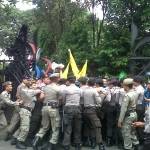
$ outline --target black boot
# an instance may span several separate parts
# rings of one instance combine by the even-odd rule
[[[80,144],[76,144],[75,146],[75,150],[81,150],[81,145]]]
[[[38,146],[38,150],[47,150],[47,149],[49,146],[49,142],[44,142],[44,144],[43,142],[41,146]]]
[[[94,149],[95,149],[96,145],[96,140],[97,139],[93,138],[91,140],[91,148]]]
[[[138,150],[139,148],[139,144],[135,145],[134,146],[134,150]]]
[[[90,141],[91,140],[87,137],[84,137],[83,142],[83,146],[88,147],[90,147],[91,146]]]
[[[42,139],[38,136],[36,136],[33,141],[33,142],[32,146],[34,150],[37,150],[38,148],[37,149],[40,139]]]
[[[99,143],[99,150],[105,150],[105,146],[101,143],[100,145]]]
[[[48,146],[47,150],[53,150],[53,144],[49,142],[48,145]]]
[[[9,144],[14,145],[18,144],[17,143],[17,138],[13,137],[12,136],[11,143]]]
[[[16,149],[26,149],[27,148],[24,143],[25,142],[18,141],[17,140]]]
[[[109,146],[107,147],[112,146],[112,142],[111,138],[108,137],[106,143],[106,145]]]
[[[64,146],[64,150],[70,150],[70,146],[69,145],[65,145],[67,146]]]
[[[6,134],[6,136],[4,140],[7,141],[11,139],[12,135],[11,133],[7,131]]]

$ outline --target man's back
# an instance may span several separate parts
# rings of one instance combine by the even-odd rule
[[[83,95],[83,99],[84,105],[85,107],[92,106],[96,106],[96,104],[100,104],[101,103],[101,99],[98,93],[95,88],[91,87],[87,87],[89,88],[84,89],[82,95]]]
[[[80,87],[79,89],[76,85],[72,84],[69,86],[68,85],[64,91],[64,93],[65,105],[80,105],[81,92]]]
[[[45,86],[43,89],[45,96],[44,101],[45,103],[52,100],[53,101],[58,101],[59,92],[60,92],[59,86],[54,83],[52,83],[50,84]]]

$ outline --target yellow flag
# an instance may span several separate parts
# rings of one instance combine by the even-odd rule
[[[77,66],[73,56],[70,49],[67,51],[69,51],[70,59],[70,66],[71,64],[72,71],[75,77],[78,77],[79,70]]]
[[[60,78],[62,78],[67,79],[68,75],[69,67],[69,62],[66,68],[62,74],[62,70],[60,73]]]
[[[87,69],[87,59],[83,67],[78,76],[78,78],[83,77],[87,76],[86,75]]]

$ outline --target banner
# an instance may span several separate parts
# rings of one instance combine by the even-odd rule
[[[78,77],[79,71],[78,67],[77,66],[73,56],[70,49],[68,50],[70,58],[70,63],[72,70],[73,73],[76,78]]]
[[[78,78],[83,77],[87,76],[86,75],[87,69],[87,59],[82,69],[78,75]]]

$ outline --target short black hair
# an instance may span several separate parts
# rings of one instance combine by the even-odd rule
[[[118,86],[119,81],[115,78],[113,78],[109,81],[109,85]]]
[[[97,78],[95,81],[97,85],[101,86],[102,88],[103,84],[103,80],[101,78]]]
[[[68,81],[71,83],[75,83],[76,79],[75,76],[70,76],[67,78],[67,82]]]
[[[94,86],[95,84],[95,78],[91,77],[90,77],[88,81],[88,85],[90,86]]]
[[[88,78],[86,77],[80,77],[78,80],[81,84],[86,85]]]
[[[143,83],[143,78],[140,76],[135,76],[133,79],[133,81],[138,83],[141,84]]]
[[[63,78],[61,78],[58,82],[59,85],[61,85],[65,84],[67,80]]]
[[[42,79],[43,80],[50,77],[48,76],[42,76],[41,80]]]

